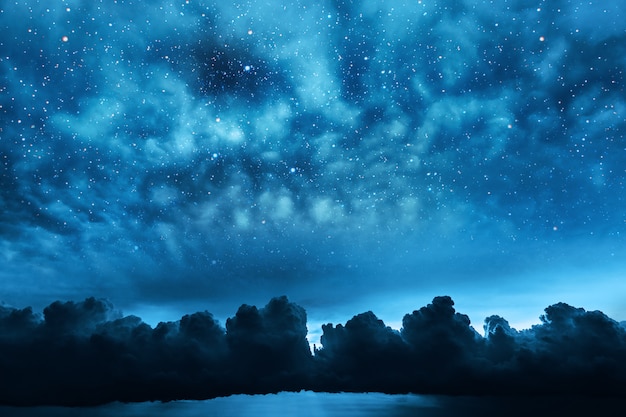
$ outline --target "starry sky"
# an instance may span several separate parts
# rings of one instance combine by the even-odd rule
[[[355,313],[370,310],[396,328],[403,314],[424,305],[436,295],[450,295],[478,329],[487,315],[500,314],[520,329],[536,322],[544,307],[560,301],[601,311],[618,320],[626,320],[625,240],[626,122],[626,43],[625,10],[622,1],[472,1],[468,0],[308,1],[56,1],[14,0],[0,4],[0,300],[7,305],[40,309],[54,301],[102,297],[151,324],[205,308],[224,320],[243,303],[263,305],[272,297],[284,294],[307,310],[311,335],[319,334],[318,323],[344,321]]]

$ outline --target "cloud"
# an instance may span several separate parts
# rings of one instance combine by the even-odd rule
[[[284,296],[272,300],[260,310],[253,306],[243,305],[239,308],[235,316],[226,320],[227,340],[232,356],[230,370],[238,380],[233,383],[247,392],[270,392],[284,390],[298,390],[306,388],[305,382],[312,363],[312,358],[307,339],[306,314],[303,308],[290,302]]]
[[[328,228],[333,220],[353,232],[360,226],[393,225],[419,227],[422,218],[434,217],[443,204],[453,213],[466,203],[527,229],[531,211],[550,217],[563,208],[556,199],[562,194],[543,182],[546,175],[526,175],[537,157],[569,188],[588,195],[582,203],[590,208],[597,201],[610,203],[612,198],[588,182],[586,172],[603,159],[603,170],[622,163],[621,153],[600,146],[605,127],[617,130],[623,123],[611,107],[623,105],[610,80],[616,81],[618,51],[607,45],[591,71],[585,61],[595,46],[560,28],[548,29],[552,17],[579,15],[581,11],[536,10],[521,6],[475,11],[472,6],[456,3],[451,7],[382,5],[373,8],[351,5],[282,7],[280,18],[254,3],[240,7],[207,3],[173,5],[154,3],[139,21],[117,6],[99,9],[87,4],[48,9],[26,3],[3,13],[5,26],[13,33],[23,33],[42,42],[23,41],[12,45],[3,63],[13,104],[4,109],[8,124],[3,132],[22,148],[19,153],[6,147],[2,190],[16,189],[19,199],[4,197],[11,213],[37,213],[23,219],[25,229],[36,225],[58,233],[89,235],[89,228],[106,222],[114,238],[126,238],[128,226],[137,231],[135,239],[161,246],[153,226],[162,222],[180,229],[182,218],[196,226],[205,239],[231,229],[265,235],[263,224],[275,224],[295,235],[303,228]],[[290,227],[263,204],[266,192],[278,192],[294,203]],[[410,216],[398,216],[402,196],[420,204]],[[532,198],[539,189],[547,196],[539,207]],[[216,223],[205,224],[206,212],[215,213]],[[597,163],[581,162],[576,154],[582,152]],[[582,164],[582,174],[567,176],[576,165]],[[34,91],[33,95],[17,93],[20,85]],[[511,182],[525,184],[510,194]],[[41,65],[30,65],[30,57],[40,57]],[[608,186],[616,179],[610,175],[603,180]],[[542,44],[538,37],[545,32],[548,40]],[[298,30],[286,22],[300,21]],[[523,21],[537,22],[531,30]],[[584,150],[578,142],[587,136]],[[576,48],[584,54],[564,52]],[[577,216],[578,209],[562,217]]]
[[[321,344],[323,348],[316,351],[316,359],[321,366],[316,379],[321,389],[343,391],[371,391],[376,390],[383,391],[387,389],[393,390],[396,385],[401,384],[405,378],[399,374],[398,369],[403,359],[407,357],[407,349],[401,338],[400,333],[388,327],[370,311],[352,317],[344,326],[340,324],[336,326],[328,324],[322,326]]]
[[[536,395],[619,396],[625,385],[626,329],[599,311],[588,311],[562,303],[548,306],[540,324],[522,332],[512,329],[506,320],[496,315],[485,319],[485,337],[478,335],[471,327],[467,316],[456,312],[450,296],[435,297],[431,303],[405,316],[401,331],[390,328],[371,311],[356,315],[344,324],[322,326],[321,345],[311,353],[307,342],[306,311],[284,297],[273,298],[263,309],[243,304],[223,328],[207,311],[186,315],[176,322],[162,322],[152,328],[136,316],[122,316],[108,301],[91,298],[78,302],[55,302],[45,309],[43,319],[30,309],[0,308],[0,353],[3,375],[0,381],[1,403],[16,405],[56,404],[83,405],[119,401],[198,399],[241,393],[261,393],[302,390],[403,393],[470,394],[515,396]]]
[[[530,242],[552,239],[557,226],[560,240],[602,230],[616,233],[622,217],[611,207],[620,207],[624,157],[617,138],[623,128],[620,77],[623,65],[618,26],[609,22],[620,13],[599,13],[608,30],[601,35],[578,17],[586,8],[565,3],[537,10],[521,3],[487,8],[464,2],[407,4],[381,1],[369,6],[344,3],[329,5],[227,5],[208,1],[176,4],[155,1],[137,17],[132,5],[99,7],[78,1],[65,7],[50,7],[26,1],[2,12],[1,27],[19,37],[8,45],[0,63],[5,80],[0,175],[0,242],[13,282],[32,280],[44,264],[50,277],[41,293],[68,291],[73,294],[151,293],[149,288],[190,289],[185,297],[224,293],[222,273],[245,265],[267,279],[289,259],[296,263],[305,258],[311,269],[351,273],[338,257],[351,257],[351,264],[366,264],[374,251],[398,253],[444,237],[456,245],[483,237],[491,242]],[[170,277],[183,275],[189,285],[177,286]],[[308,273],[289,275],[305,285]],[[101,259],[117,259],[112,266]]]
[[[521,335],[522,346],[531,350],[534,354],[527,369],[522,369],[522,373],[528,373],[529,377],[540,379],[546,384],[554,384],[558,382],[560,390],[574,392],[578,391],[598,395],[604,395],[615,393],[619,383],[614,386],[606,382],[623,380],[626,334],[619,324],[599,311],[587,311],[563,303],[559,303],[546,308],[546,314],[541,317],[543,325],[535,326]],[[564,379],[564,375],[570,375],[572,379]],[[520,360],[524,355],[520,350]]]
[[[117,315],[113,312],[112,305],[106,301],[93,298],[89,298],[82,302],[78,303],[70,302],[63,303],[59,302],[54,302],[43,310],[44,320],[44,325],[47,331],[59,335],[85,333],[89,333],[93,332],[98,324],[108,321]]]

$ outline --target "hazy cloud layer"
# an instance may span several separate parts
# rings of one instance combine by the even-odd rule
[[[42,317],[30,309],[0,308],[0,403],[11,405],[57,404],[62,405],[84,405],[118,401],[201,399],[240,393],[264,393],[299,390],[404,393],[419,393],[508,396],[549,395],[619,397],[626,386],[626,328],[598,311],[588,311],[561,303],[547,307],[541,324],[523,332],[512,329],[505,319],[495,315],[485,319],[485,337],[473,331],[467,316],[456,312],[451,297],[435,297],[430,304],[404,316],[402,330],[388,328],[372,311],[356,315],[344,325],[324,325],[320,345],[312,354],[307,343],[306,311],[285,297],[273,298],[264,308],[244,305],[222,326],[206,311],[184,316],[176,322],[162,322],[153,328],[134,316],[123,316],[106,301],[92,298],[79,302],[55,302],[45,309]]]
[[[252,1],[240,4],[207,1],[102,3],[75,0],[57,4],[24,0],[0,8],[2,86],[0,90],[0,250],[2,289],[14,300],[95,293],[163,302],[173,295],[185,299],[201,296],[226,297],[252,282],[270,293],[310,285],[311,278],[338,275],[363,278],[362,270],[388,270],[394,261],[414,273],[416,261],[476,254],[526,252],[529,242],[538,247],[531,255],[568,253],[557,244],[588,238],[607,259],[623,246],[624,224],[624,48],[623,11],[620,1],[592,5],[587,2],[553,1],[540,7],[520,1],[497,4],[462,1],[404,1],[289,3]],[[525,262],[507,259],[515,269]]]

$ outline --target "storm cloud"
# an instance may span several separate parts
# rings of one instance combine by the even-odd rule
[[[619,397],[626,386],[626,329],[599,311],[588,311],[561,303],[547,307],[541,323],[521,332],[511,328],[503,317],[492,316],[485,319],[485,337],[471,328],[467,316],[456,312],[451,297],[436,297],[430,304],[404,316],[402,330],[391,329],[371,311],[356,315],[344,325],[324,325],[319,349],[308,350],[306,311],[284,297],[273,298],[263,309],[243,304],[223,328],[207,311],[186,315],[176,322],[161,322],[153,328],[134,316],[123,316],[105,300],[90,298],[80,302],[55,302],[44,310],[43,318],[30,309],[0,308],[0,381],[1,403],[7,405],[85,405],[119,401],[202,399],[234,394],[308,390],[338,392],[430,393],[448,395],[477,395],[506,396],[551,395]]]

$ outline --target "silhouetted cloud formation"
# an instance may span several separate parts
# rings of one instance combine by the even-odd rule
[[[388,327],[370,311],[355,316],[343,325],[324,324],[320,348],[311,353],[307,344],[306,311],[283,296],[271,300],[263,309],[243,304],[234,317],[227,319],[225,329],[207,311],[186,315],[176,322],[162,322],[153,328],[134,316],[124,316],[106,300],[89,298],[81,302],[56,302],[45,308],[42,317],[28,308],[22,309],[0,306],[0,403],[16,405],[54,404],[81,405],[120,401],[199,399],[239,393],[263,393],[287,390],[407,392],[476,395],[550,395],[619,396],[626,388],[626,328],[598,311],[588,311],[561,303],[547,307],[539,325],[520,331],[511,328],[505,319],[495,315],[485,319],[485,337],[474,331],[467,316],[456,312],[450,296],[435,297],[432,303],[404,316],[400,332]]]

